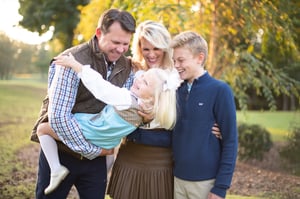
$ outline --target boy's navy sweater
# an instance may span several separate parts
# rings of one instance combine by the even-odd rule
[[[188,93],[187,82],[184,82],[178,90],[178,120],[173,132],[173,137],[174,167],[174,175],[181,179],[191,181],[198,181],[212,179],[216,179],[215,184],[211,192],[223,197],[226,195],[226,191],[230,186],[236,161],[238,141],[237,136],[236,113],[234,98],[230,87],[224,82],[214,79],[207,72],[194,81],[190,93]],[[214,123],[218,124],[222,134],[222,140],[218,139],[212,132],[212,127]]]

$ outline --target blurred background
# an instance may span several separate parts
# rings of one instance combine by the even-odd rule
[[[185,30],[192,30],[198,32],[209,42],[209,54],[206,68],[211,75],[226,82],[232,87],[235,96],[239,126],[239,158],[237,170],[230,193],[230,198],[300,198],[300,157],[300,115],[299,111],[300,89],[300,1],[296,0],[167,0],[39,0],[0,0],[0,155],[0,198],[34,198],[35,178],[39,145],[29,141],[30,132],[38,115],[42,100],[46,94],[48,69],[51,59],[65,49],[87,41],[94,35],[99,17],[104,10],[111,8],[117,8],[129,11],[136,18],[137,24],[145,20],[154,20],[163,23],[173,36]],[[273,182],[283,178],[288,180],[278,184],[278,188]],[[263,173],[264,169],[272,174]],[[23,180],[27,181],[28,185],[24,185]],[[76,198],[75,194],[69,198]]]

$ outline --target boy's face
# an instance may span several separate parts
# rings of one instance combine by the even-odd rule
[[[179,48],[174,48],[173,58],[175,67],[179,73],[180,77],[182,80],[186,80],[190,83],[191,83],[197,78],[203,74],[204,69],[201,65],[201,64],[203,60],[203,54],[200,53],[199,55],[193,55],[191,51],[185,47],[177,47]]]

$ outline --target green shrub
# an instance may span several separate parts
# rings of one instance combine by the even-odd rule
[[[282,158],[287,160],[290,164],[285,164],[286,167],[290,167],[291,168],[287,168],[292,171],[293,174],[300,175],[300,155],[299,157],[300,151],[300,124],[297,124],[292,127],[292,130],[288,137],[287,143],[279,152],[279,153]]]
[[[262,160],[265,152],[269,151],[273,144],[271,139],[270,137],[270,133],[264,128],[258,125],[254,124],[255,125],[242,123],[238,125],[239,139],[239,148],[238,155],[239,159],[244,160],[255,159]]]

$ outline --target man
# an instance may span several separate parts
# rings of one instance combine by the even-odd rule
[[[66,198],[72,186],[75,185],[81,199],[99,199],[104,198],[105,194],[107,180],[106,159],[105,155],[113,153],[110,151],[106,151],[86,141],[83,136],[76,121],[72,114],[77,112],[96,113],[101,111],[105,104],[95,99],[93,95],[86,89],[80,81],[75,72],[68,68],[60,67],[51,64],[49,71],[49,83],[48,88],[52,89],[49,104],[48,95],[45,99],[42,108],[41,115],[33,130],[32,140],[37,142],[36,135],[36,129],[39,123],[45,122],[49,121],[51,127],[56,133],[62,142],[58,142],[59,157],[62,164],[68,168],[70,173],[55,191],[47,195],[44,194],[44,189],[48,186],[50,178],[50,169],[43,153],[40,153],[38,177],[36,191],[36,199],[53,198],[57,199]],[[98,71],[106,79],[118,86],[131,86],[133,75],[131,69],[131,62],[124,55],[128,50],[131,38],[135,30],[136,22],[132,15],[127,12],[114,9],[110,9],[103,13],[99,20],[95,35],[89,42],[68,49],[62,54],[67,54],[71,52],[78,61],[86,64],[90,64],[92,68]]]
[[[172,135],[173,135],[174,176],[174,199],[218,199],[225,198],[226,192],[230,185],[232,178],[237,155],[237,145],[238,141],[237,137],[236,114],[235,104],[233,94],[229,86],[225,83],[212,78],[204,68],[205,63],[208,51],[207,43],[201,36],[194,32],[188,31],[175,36],[171,45],[174,50],[173,58],[175,66],[184,82],[178,90],[178,119]],[[217,122],[221,132],[221,140],[218,136],[211,133],[211,126]]]

